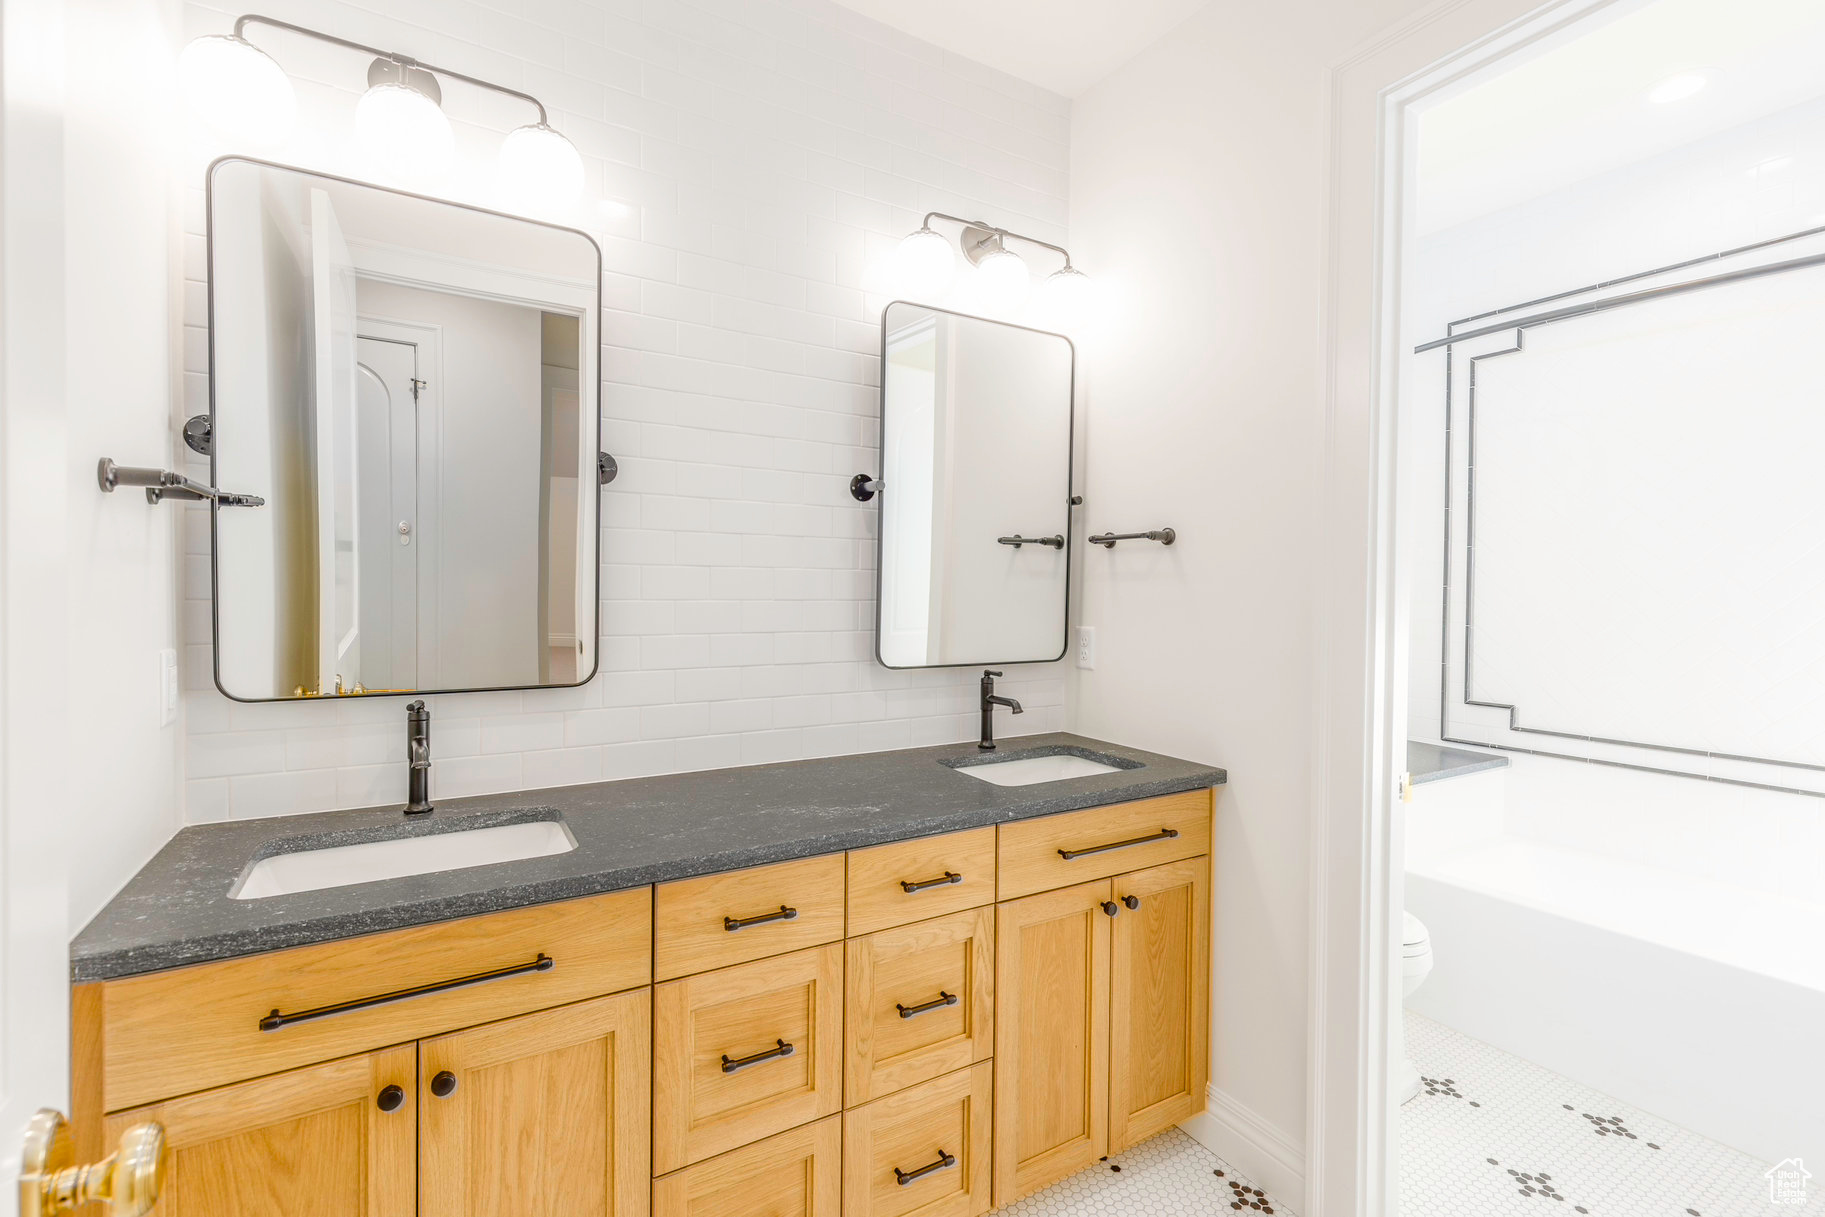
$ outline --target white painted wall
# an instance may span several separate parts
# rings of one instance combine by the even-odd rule
[[[175,830],[180,820],[180,725],[159,726],[158,654],[176,644],[179,519],[168,507],[150,507],[137,490],[102,496],[94,481],[96,459],[107,454],[126,464],[170,466],[177,393],[172,327],[176,235],[170,206],[174,100],[171,59],[161,48],[175,48],[179,12],[170,0],[73,0],[64,6],[68,88],[64,115],[63,316],[66,366],[65,435],[35,442],[27,460],[61,462],[68,478],[63,544],[68,558],[67,637],[43,641],[67,648],[71,749],[64,793],[44,814],[68,817],[69,841],[79,842],[82,865],[71,868],[71,928],[81,926]],[[42,689],[27,696],[62,697]]]
[[[583,689],[434,699],[434,794],[453,795],[968,739],[976,729],[973,672],[885,672],[872,660],[874,511],[848,498],[849,477],[876,468],[878,308],[873,269],[929,209],[984,216],[1051,241],[1065,237],[1069,117],[1065,99],[897,33],[825,0],[626,0],[517,6],[284,0],[262,11],[532,90],[586,158],[589,203],[574,217],[604,248],[604,438],[622,473],[604,500],[602,674]],[[405,793],[401,703],[233,705],[210,686],[206,520],[186,511],[187,814],[191,822],[400,801]],[[353,172],[349,132],[361,60],[256,32],[303,80],[299,136],[276,157],[335,172]],[[201,167],[222,149],[196,137],[183,160],[187,235],[185,338],[190,409],[205,406]],[[447,100],[458,121],[457,197],[488,203],[499,132],[526,119],[520,111],[453,87]],[[1006,687],[1029,711],[1008,725],[1035,732],[1064,726],[1065,677],[1055,665],[1010,670]],[[185,8],[187,34],[224,31],[237,10],[192,3]]]
[[[1304,1163],[1310,737],[1314,727],[1311,594],[1320,427],[1319,318],[1326,121],[1324,68],[1410,5],[1385,3],[1213,4],[1073,103],[1071,247],[1106,295],[1105,317],[1083,344],[1088,397],[1089,484],[1081,522],[1091,531],[1176,527],[1175,546],[1134,543],[1087,555],[1082,620],[1097,629],[1097,667],[1077,675],[1076,730],[1226,766],[1231,783],[1217,795],[1212,1093],[1220,1146],[1277,1194],[1297,1196]]]

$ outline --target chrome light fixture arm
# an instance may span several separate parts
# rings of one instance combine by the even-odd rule
[[[964,254],[975,264],[989,248],[998,248],[1000,242],[1012,239],[1054,251],[1062,257],[1067,268],[1072,266],[1070,253],[1065,247],[990,224],[984,221],[933,211],[926,214],[922,226],[928,229],[935,218],[963,226],[964,234],[961,243]],[[984,234],[972,239],[972,232]]]
[[[542,102],[528,93],[380,48],[332,35],[304,26],[258,14],[245,14],[237,17],[233,30],[235,38],[247,41],[244,31],[249,24],[257,24],[279,29],[374,56],[409,69],[414,69],[462,81],[471,85],[517,98],[531,104],[537,110],[539,126],[548,125],[548,114]]]

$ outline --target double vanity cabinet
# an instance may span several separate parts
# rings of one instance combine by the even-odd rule
[[[1206,787],[210,962],[76,984],[73,996],[78,1138],[111,1147],[124,1127],[156,1119],[169,1139],[162,1217],[489,1217],[524,1214],[618,1217],[974,1217],[1087,1167],[1202,1110],[1207,1071],[1212,788]]]

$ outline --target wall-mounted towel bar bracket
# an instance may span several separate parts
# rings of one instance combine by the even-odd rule
[[[1173,528],[1167,527],[1162,529],[1119,534],[1111,533],[1091,536],[1087,539],[1091,544],[1100,545],[1112,549],[1117,542],[1125,540],[1146,539],[1170,546],[1176,541],[1176,532]]]
[[[213,502],[220,506],[257,507],[265,506],[265,499],[259,496],[231,493],[198,483],[178,473],[152,468],[121,466],[108,457],[98,461],[97,476],[101,491],[111,493],[122,485],[146,487],[147,502],[157,504],[167,499]]]
[[[1029,537],[1017,535],[996,538],[998,544],[1011,546],[1018,549],[1027,544],[1036,544],[1062,550],[1065,543],[1062,535],[1056,535],[1049,537]]]
[[[866,502],[872,499],[878,491],[884,489],[885,481],[860,472],[852,478],[849,487],[850,493],[857,501]]]

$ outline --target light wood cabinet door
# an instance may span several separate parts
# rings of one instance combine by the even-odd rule
[[[652,1182],[653,1217],[842,1217],[842,1116],[833,1116],[712,1158]]]
[[[644,989],[519,1017],[421,1042],[419,1056],[421,1217],[645,1217],[650,1186],[650,1117],[648,1075],[650,1055],[650,991]]]
[[[1112,920],[1111,987],[1110,1127],[1108,1152],[1116,1153],[1205,1109],[1208,1062],[1210,859],[1198,857],[1118,876],[1112,883],[1119,914]]]
[[[664,1174],[766,1136],[842,1110],[844,945],[839,943],[712,972],[657,986],[654,995],[653,1110],[653,1173]]]
[[[161,1196],[152,1213],[165,1217],[414,1217],[416,1206],[415,1048],[409,1044],[212,1090],[113,1115],[108,1119],[104,1141],[112,1147],[127,1126],[150,1120],[163,1124],[167,1138],[167,1175]]]
[[[1101,880],[1004,903],[997,908],[997,1004],[995,1080],[994,1204],[999,1207],[1087,1167],[1107,1155],[1110,922],[1111,882]]]
[[[844,1131],[844,1217],[979,1217],[989,1211],[991,1196],[990,1164],[992,1143],[993,1065],[985,1061],[846,1113]]]
[[[995,948],[993,908],[981,908],[885,930],[847,943],[846,1005],[845,1105],[852,1107],[989,1058],[993,1052]]]

